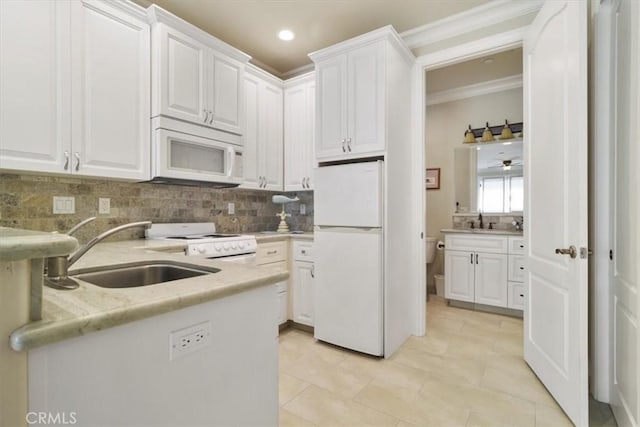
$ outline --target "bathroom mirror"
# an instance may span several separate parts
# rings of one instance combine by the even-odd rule
[[[462,146],[454,149],[454,178],[455,196],[459,213],[470,212],[497,213],[522,212],[524,199],[523,188],[523,154],[522,139],[504,142],[498,141],[491,143],[479,143]]]

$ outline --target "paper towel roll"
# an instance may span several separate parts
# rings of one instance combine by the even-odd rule
[[[443,250],[445,247],[445,245],[443,241],[439,240],[436,245],[437,250]]]

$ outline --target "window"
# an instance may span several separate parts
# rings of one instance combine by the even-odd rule
[[[478,178],[478,184],[479,188],[478,195],[478,210],[481,212],[494,212],[499,213],[504,212],[523,211],[523,176],[486,176]]]

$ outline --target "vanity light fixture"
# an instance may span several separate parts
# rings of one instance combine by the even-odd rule
[[[282,29],[278,34],[278,38],[284,41],[290,41],[294,39],[295,38],[295,34],[290,30],[286,29]]]

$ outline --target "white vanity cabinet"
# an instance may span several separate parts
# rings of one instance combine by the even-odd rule
[[[293,298],[292,303],[293,321],[297,323],[309,326],[314,326],[314,303],[313,299],[314,275],[313,250],[313,242],[305,241],[298,241],[294,240],[292,243],[293,261],[293,270],[291,274]]]
[[[520,237],[509,236],[508,238],[509,256],[508,254],[509,264],[508,291],[508,308],[524,310],[526,301],[526,288],[524,282],[524,273],[525,269],[524,254],[524,239]]]
[[[284,191],[295,191],[308,190],[314,188],[311,180],[314,161],[315,97],[315,73],[312,72],[285,82],[284,97],[284,156],[285,160],[284,175]]]
[[[519,246],[520,242],[512,242],[512,239],[522,241],[522,237],[515,237],[500,235],[481,235],[469,233],[448,233],[445,237],[445,298],[449,299],[499,307],[518,309],[523,309],[524,284],[512,279],[522,277],[523,255],[509,253],[513,244]]]
[[[244,130],[244,110],[243,105],[244,71],[249,56],[154,5],[147,9],[152,25],[153,47],[152,52],[153,84],[152,117],[161,115],[178,119],[235,134],[242,135]]]
[[[272,77],[249,65],[244,78],[244,102],[246,114],[246,122],[244,140],[243,163],[243,188],[249,188],[273,191],[283,190],[283,92],[279,82]]]
[[[385,27],[309,55],[316,65],[316,127],[315,152],[317,161],[326,161],[348,159],[385,154],[387,135],[393,128],[396,113],[408,105],[410,98],[406,92],[400,89],[409,78],[413,56],[391,27]]]
[[[128,2],[86,1],[77,0],[69,2],[49,1],[0,1],[0,50],[2,54],[0,69],[0,166],[5,169],[141,180],[150,179],[150,30],[144,9]]]

